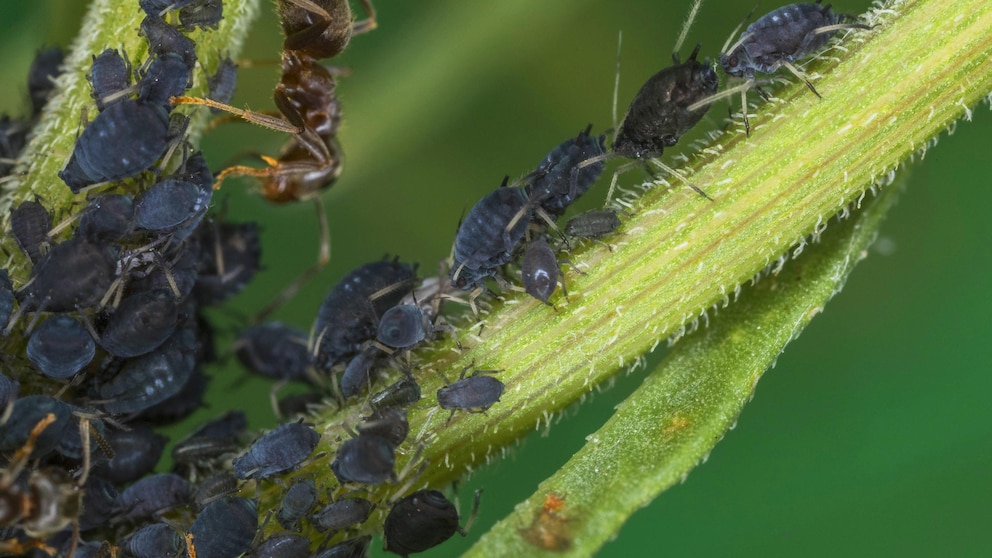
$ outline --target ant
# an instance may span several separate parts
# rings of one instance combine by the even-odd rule
[[[225,178],[232,175],[253,176],[261,180],[263,197],[275,204],[312,200],[317,209],[321,238],[318,260],[255,317],[255,321],[261,321],[289,299],[301,285],[330,261],[330,235],[325,210],[318,194],[334,183],[342,171],[342,152],[336,137],[341,121],[340,105],[335,93],[335,76],[347,71],[323,66],[318,60],[335,56],[344,50],[352,36],[368,32],[378,27],[372,0],[360,0],[368,18],[353,21],[348,0],[278,0],[279,17],[285,37],[281,59],[282,76],[274,92],[274,101],[283,118],[230,106],[212,100],[182,96],[172,98],[173,104],[197,104],[225,110],[251,123],[294,134],[276,157],[261,156],[268,166],[260,168],[239,165],[227,168],[218,174],[214,188],[218,189]]]

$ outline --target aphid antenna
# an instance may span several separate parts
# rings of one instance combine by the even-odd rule
[[[617,116],[618,92],[619,88],[621,59],[622,37],[622,29],[618,33],[617,50],[615,68],[615,77],[612,104],[612,120],[613,130],[618,129]]]
[[[751,17],[757,8],[757,4],[756,4],[745,17],[733,30],[729,35],[726,41],[719,52],[723,53],[727,53],[736,48],[748,37],[746,36],[742,37],[733,45],[733,49],[728,49],[733,38],[741,28]]]
[[[685,21],[683,24],[673,50],[673,57],[676,57],[674,62],[679,63],[677,57],[679,52],[698,13],[702,3],[702,0],[695,0],[690,8],[689,12]],[[698,44],[693,54],[699,50]],[[695,57],[692,55],[691,59]]]
[[[620,154],[613,151],[610,151],[584,160],[575,165],[578,170],[594,164],[616,158],[621,157]]]
[[[813,94],[814,94],[819,98],[823,97],[817,92],[815,88],[809,80],[804,72],[803,72],[794,65],[788,61],[782,60],[782,65],[798,78],[803,81]]]

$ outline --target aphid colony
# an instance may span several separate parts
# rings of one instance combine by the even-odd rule
[[[425,551],[468,529],[479,506],[479,493],[463,529],[455,505],[437,490],[410,490],[419,474],[410,467],[396,471],[396,451],[417,452],[417,442],[408,441],[407,407],[427,405],[455,413],[484,411],[499,402],[505,388],[498,371],[468,367],[425,402],[416,378],[432,371],[413,370],[411,349],[452,330],[442,314],[442,302],[467,296],[469,306],[489,291],[488,278],[505,288],[515,281],[507,266],[517,266],[524,292],[550,306],[562,276],[557,253],[572,239],[606,237],[621,227],[620,211],[610,208],[575,215],[559,231],[555,223],[598,181],[608,158],[626,157],[677,176],[708,199],[712,198],[657,159],[700,121],[713,101],[755,87],[754,72],[771,73],[783,66],[802,78],[794,63],[820,50],[838,29],[865,27],[819,4],[792,4],[760,17],[718,60],[725,73],[748,81],[720,93],[713,65],[697,59],[700,48],[650,77],[637,94],[607,148],[607,134],[593,135],[591,125],[552,149],[535,168],[511,184],[508,178],[468,210],[455,236],[452,257],[427,296],[421,294],[418,265],[387,258],[356,267],[331,288],[317,312],[311,335],[287,323],[261,321],[330,258],[325,223],[319,261],[240,333],[230,350],[246,369],[279,382],[272,391],[276,415],[298,415],[325,398],[365,398],[366,415],[336,448],[300,418],[279,426],[250,443],[244,413],[233,411],[202,425],[172,448],[173,472],[152,474],[168,440],[154,428],[183,419],[200,406],[208,379],[202,367],[215,358],[210,328],[200,311],[241,291],[259,268],[258,227],[206,218],[216,181],[202,155],[185,142],[187,115],[175,108],[182,104],[207,105],[292,135],[281,152],[264,167],[230,166],[215,179],[244,174],[260,180],[269,201],[314,200],[323,219],[319,196],[342,172],[342,151],[337,139],[342,110],[335,93],[335,72],[320,61],[340,54],[353,36],[376,28],[371,0],[360,1],[367,17],[355,21],[347,0],[277,0],[285,42],[275,100],[280,117],[230,107],[237,67],[228,58],[209,76],[199,67],[190,30],[215,28],[224,14],[221,0],[139,0],[149,57],[133,67],[126,53],[111,49],[93,55],[89,78],[97,114],[81,132],[59,176],[73,193],[86,195],[87,206],[69,220],[55,224],[43,200],[28,200],[13,208],[4,225],[32,266],[30,277],[15,281],[0,269],[0,321],[5,333],[4,358],[32,371],[16,380],[0,374],[0,449],[6,466],[0,477],[0,552],[46,556],[365,557],[372,538],[361,528],[377,509],[384,511],[384,549],[403,556]],[[62,60],[60,50],[40,51],[28,79],[34,115],[27,121],[0,119],[0,172],[8,174],[48,96]],[[326,454],[336,488],[299,475],[287,485],[280,477]],[[245,483],[280,483],[286,488],[279,508],[263,514]],[[309,383],[314,391],[275,400],[277,388],[288,380]],[[197,79],[210,83],[209,100],[183,95]],[[370,487],[398,485],[389,498],[371,499]],[[306,527],[327,535],[316,549],[301,533]],[[400,380],[377,387],[387,368],[401,369]],[[284,530],[263,539],[261,526],[273,523]],[[27,341],[18,346],[15,331],[23,331]]]

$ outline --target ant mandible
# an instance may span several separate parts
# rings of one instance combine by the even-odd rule
[[[255,124],[295,134],[276,157],[261,156],[268,166],[260,168],[239,165],[227,168],[218,174],[214,189],[219,188],[224,179],[232,175],[253,176],[262,180],[262,195],[272,203],[280,204],[295,201],[312,200],[316,205],[321,233],[319,260],[255,317],[257,321],[263,319],[291,297],[300,286],[330,261],[330,237],[326,215],[319,194],[334,183],[341,173],[342,153],[336,137],[341,121],[340,105],[335,94],[335,75],[344,72],[320,65],[319,60],[335,56],[344,50],[352,36],[374,30],[377,25],[375,11],[371,0],[360,0],[367,18],[353,21],[348,0],[279,0],[277,4],[280,20],[285,37],[281,61],[282,75],[274,93],[274,101],[283,119],[255,111],[243,110],[207,99],[175,96],[172,103],[197,104],[222,109]]]

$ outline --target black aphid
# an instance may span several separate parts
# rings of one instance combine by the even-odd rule
[[[249,550],[258,528],[258,518],[257,505],[255,501],[243,498],[228,497],[211,503],[200,512],[190,529],[197,558],[226,558],[239,556]]]
[[[406,412],[400,408],[388,407],[378,409],[355,428],[361,433],[377,436],[385,439],[391,443],[395,448],[404,442],[409,432],[409,425]]]
[[[27,82],[32,106],[32,114],[37,118],[55,87],[55,79],[61,72],[61,68],[64,57],[64,53],[60,47],[50,47],[41,49],[37,52],[29,70]]]
[[[356,538],[347,540],[327,549],[321,551],[313,556],[313,558],[366,558],[368,555],[368,549],[371,542],[371,535],[365,535]]]
[[[227,454],[232,454],[238,452],[240,448],[239,442],[247,427],[247,419],[242,411],[229,411],[220,417],[208,422],[180,441],[173,447],[172,456],[175,463],[187,465],[200,465]]]
[[[393,444],[388,440],[379,436],[360,432],[357,437],[347,440],[339,446],[335,459],[330,466],[340,483],[359,483],[374,486],[380,485],[388,481],[395,481],[394,465],[395,461],[395,449]]]
[[[5,327],[13,310],[13,305],[15,297],[12,283],[9,278],[8,272],[4,269],[0,269],[0,331]]]
[[[425,551],[444,542],[456,533],[465,536],[476,516],[482,491],[477,491],[472,512],[464,528],[459,527],[459,516],[455,507],[442,493],[435,490],[421,490],[397,501],[385,519],[384,528],[384,549],[402,556]]]
[[[523,187],[506,187],[504,179],[504,185],[482,198],[469,212],[460,226],[455,240],[454,259],[450,275],[453,284],[460,289],[469,290],[481,285],[486,277],[495,277],[500,267],[512,260],[528,226],[533,208]]]
[[[114,377],[99,386],[99,394],[104,410],[114,414],[135,413],[145,411],[179,393],[188,383],[195,367],[196,329],[183,325],[166,342],[152,352],[126,361]],[[194,407],[200,404],[196,399],[192,399]]]
[[[197,28],[206,28],[217,29],[218,25],[222,18],[223,10],[223,5],[222,0],[197,0],[197,1],[185,6],[180,9],[179,15],[180,27],[184,30],[191,30]]]
[[[527,293],[544,303],[553,306],[548,300],[557,287],[558,281],[561,274],[557,258],[554,252],[544,238],[537,238],[530,242],[525,252],[521,262],[522,281]]]
[[[749,80],[749,84],[741,91],[746,130],[750,128],[747,119],[746,90],[753,82],[756,72],[771,74],[783,66],[806,84],[811,91],[819,97],[819,94],[801,70],[792,64],[822,49],[832,36],[841,29],[872,29],[869,25],[858,23],[844,23],[854,17],[832,12],[829,4],[823,5],[818,1],[814,3],[796,3],[778,8],[764,15],[748,26],[735,43],[729,47],[725,44],[719,57],[720,65],[728,75]]]
[[[570,237],[587,238],[595,239],[606,236],[614,232],[622,224],[617,211],[613,209],[605,209],[601,210],[591,210],[574,216],[567,221],[564,228],[565,234]]]
[[[300,520],[310,512],[316,502],[317,493],[314,479],[304,479],[296,482],[287,490],[283,498],[282,504],[276,516],[277,520],[282,527],[291,531],[298,531]]]
[[[135,522],[157,515],[163,512],[184,506],[190,501],[192,494],[192,487],[187,480],[175,474],[165,473],[145,477],[137,481],[121,492],[115,504],[115,520]]]
[[[107,106],[114,104],[126,98],[130,92],[131,76],[131,65],[116,49],[106,49],[98,55],[94,56],[89,76],[92,87],[92,95],[99,111],[103,111]]]
[[[46,376],[56,379],[68,379],[75,375],[94,358],[96,345],[90,334],[79,321],[67,315],[53,315],[37,327],[30,336],[26,350],[27,358]]]
[[[340,280],[326,296],[318,312],[314,330],[318,340],[316,364],[321,370],[327,370],[336,364],[345,362],[360,351],[363,344],[375,337],[378,318],[390,308],[399,303],[412,287],[416,276],[416,266],[393,260],[383,260],[365,264],[353,270]]]
[[[13,411],[12,405],[17,399],[20,393],[20,383],[16,380],[10,378],[0,372],[0,416],[5,417],[8,406],[12,406],[9,410]]]
[[[135,213],[135,225],[139,228],[151,231],[168,231],[179,226],[197,214],[200,191],[198,185],[190,182],[172,179],[167,179],[157,183],[142,193],[134,201]]]
[[[505,386],[501,381],[486,374],[501,372],[497,370],[475,370],[471,376],[466,377],[467,371],[473,367],[468,365],[462,372],[459,380],[439,389],[437,395],[439,406],[443,409],[450,409],[452,417],[456,410],[466,410],[472,412],[481,412],[487,410],[490,406],[499,401]]]
[[[336,531],[348,529],[365,522],[375,507],[373,503],[363,498],[343,498],[326,505],[312,517],[311,521],[315,528],[321,531]]]
[[[195,43],[174,27],[168,24],[161,16],[149,15],[142,20],[140,27],[140,33],[148,42],[150,54],[158,56],[168,53],[178,54],[187,67],[191,69],[195,66],[196,60]]]
[[[35,201],[25,201],[12,210],[10,216],[11,233],[21,250],[30,258],[33,263],[37,263],[49,249],[51,244],[47,236],[52,227],[52,218],[50,213],[39,203]]]
[[[191,86],[191,68],[187,66],[179,54],[168,52],[156,56],[141,75],[139,94],[138,98],[141,102],[158,105],[169,111],[171,108],[170,97],[178,96]]]
[[[155,523],[141,528],[136,531],[125,540],[122,546],[125,555],[135,558],[171,558],[178,557],[185,549],[183,537],[172,527],[164,523]]]
[[[391,407],[404,407],[420,400],[421,396],[421,391],[419,385],[412,377],[405,377],[392,384],[383,390],[372,395],[369,400],[370,406],[375,410]]]
[[[193,496],[193,503],[196,510],[202,510],[212,502],[224,497],[231,496],[238,490],[240,482],[235,475],[229,472],[225,471],[210,476],[206,478],[197,486]]]
[[[136,357],[150,352],[163,344],[175,331],[179,321],[178,307],[171,291],[160,289],[137,293],[125,298],[110,317],[105,328],[101,332],[100,345],[112,355],[124,358]]]
[[[118,491],[110,480],[106,479],[99,475],[91,473],[82,489],[82,506],[85,511],[79,518],[80,522],[79,526],[81,531],[86,531],[102,527],[111,519],[114,509],[114,505],[119,495]]]
[[[570,138],[553,149],[537,167],[533,173],[534,179],[526,184],[526,191],[531,200],[539,204],[542,209],[556,221],[568,208],[596,182],[606,165],[601,160],[580,169],[579,164],[586,160],[602,155],[606,152],[605,143],[605,135],[594,137],[589,135],[591,124],[574,138]]]
[[[32,458],[42,458],[56,449],[71,424],[71,409],[68,404],[46,395],[28,395],[15,400],[8,420],[0,425],[0,453],[10,455],[27,441],[32,429],[49,414],[54,415],[54,421],[48,425],[36,440],[31,454]]]
[[[289,423],[272,430],[254,442],[246,453],[233,460],[233,468],[236,475],[242,479],[256,478],[263,479],[293,469],[310,455],[316,447],[320,439],[320,435],[310,427],[299,423]]]
[[[379,362],[380,354],[375,349],[370,349],[357,354],[349,360],[340,378],[340,391],[342,396],[346,398],[353,397],[363,393],[372,384],[373,376]]]
[[[106,441],[113,450],[113,456],[104,461],[100,461],[94,464],[92,472],[117,484],[124,484],[139,479],[153,470],[158,462],[168,438],[145,426],[139,425],[130,425],[128,430],[110,430],[104,437]]]
[[[309,551],[309,540],[298,534],[287,533],[274,535],[263,541],[248,554],[248,558],[307,558],[311,555]]]
[[[12,170],[18,157],[26,144],[27,138],[27,134],[31,127],[30,123],[20,120],[12,120],[6,115],[0,115],[0,177],[7,176]]]
[[[233,346],[238,360],[251,372],[270,378],[280,380],[308,381],[307,372],[311,360],[311,356],[307,346],[307,335],[302,330],[280,322],[266,322],[242,330]]]
[[[59,172],[59,176],[75,194],[83,187],[102,182],[121,180],[134,176],[152,167],[167,149],[170,141],[168,112],[160,106],[131,99],[124,99],[105,108],[83,131],[77,139],[72,153],[65,167]]]
[[[73,238],[53,246],[50,252],[41,259],[32,271],[33,280],[17,293],[25,310],[34,310],[42,307],[49,312],[67,312],[96,306],[111,285],[116,263],[113,251],[107,246],[90,243],[81,238]]]
[[[225,104],[229,103],[233,97],[236,88],[237,80],[237,64],[229,57],[225,57],[220,63],[216,72],[208,78],[209,96],[210,99]],[[217,112],[221,109],[211,108],[211,112]]]
[[[130,233],[133,227],[134,215],[134,205],[131,196],[124,194],[104,194],[92,200],[88,206],[80,212],[79,222],[75,233],[92,243],[103,243],[107,244],[118,242]]]
[[[430,319],[420,306],[413,304],[400,304],[386,311],[379,321],[376,336],[376,340],[386,346],[398,349],[403,349],[411,347],[419,343],[434,332],[434,328]]]
[[[197,279],[193,292],[198,303],[202,305],[216,304],[240,292],[247,284],[259,268],[261,252],[258,226],[254,223],[227,223],[209,222],[197,229],[202,247]]]

